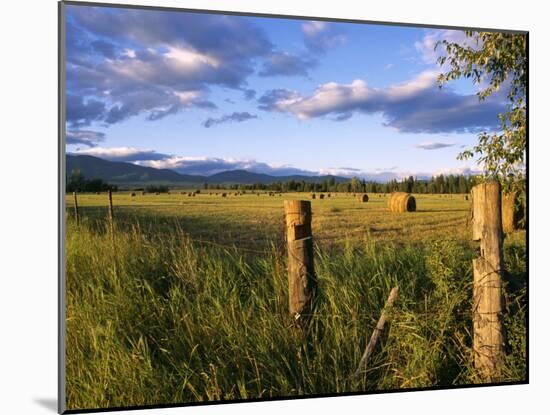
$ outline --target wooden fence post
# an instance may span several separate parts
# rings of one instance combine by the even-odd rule
[[[502,285],[503,261],[502,244],[503,238],[501,208],[501,190],[499,182],[493,181],[475,186],[472,190],[472,214],[473,240],[480,241],[480,258],[473,260],[474,279],[473,284],[473,341],[474,365],[485,379],[492,380],[498,377],[499,367],[503,359],[504,349],[503,344],[504,340],[502,320]]]
[[[310,314],[313,308],[313,303],[316,286],[316,279],[314,271],[313,256],[313,245],[311,225],[311,204],[309,201],[295,200],[284,200],[284,206],[286,219],[287,237],[288,261],[289,305],[289,311],[296,321],[308,321],[303,315]]]
[[[74,206],[74,210],[76,222],[77,228],[79,225],[79,212],[77,196],[77,192],[75,191],[73,192]]]
[[[516,208],[517,192],[512,192],[502,195],[502,217],[503,233],[510,233],[517,229],[518,215],[516,212]]]

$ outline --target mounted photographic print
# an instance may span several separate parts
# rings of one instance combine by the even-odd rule
[[[528,33],[493,29],[455,28],[335,19],[72,2],[60,2],[60,359],[59,412],[159,407],[524,383],[528,381],[527,343],[528,269],[527,231]]]

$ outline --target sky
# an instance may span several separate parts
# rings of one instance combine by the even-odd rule
[[[481,103],[476,94],[480,87],[466,80],[454,81],[439,88],[437,76],[446,69],[436,62],[443,50],[433,48],[438,41],[469,42],[461,31],[381,25],[117,8],[68,5],[66,12],[66,151],[71,154],[82,154],[158,168],[168,168],[186,174],[211,175],[222,171],[240,169],[281,176],[291,174],[356,176],[370,180],[384,181],[411,175],[421,177],[441,174],[478,172],[476,161],[457,161],[456,154],[476,144],[478,132],[498,129],[497,114],[504,110],[504,94],[495,94]]]

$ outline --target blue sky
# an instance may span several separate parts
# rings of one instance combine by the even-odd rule
[[[477,171],[476,162],[458,162],[455,155],[476,142],[478,132],[497,128],[497,114],[503,110],[503,95],[495,95],[481,104],[476,95],[477,87],[464,80],[438,88],[437,75],[444,69],[437,65],[435,58],[444,51],[433,51],[437,40],[466,41],[461,31],[377,25],[107,8],[70,5],[66,7],[67,57],[66,62],[67,152],[94,156],[159,168],[170,168],[182,173],[210,175],[224,170],[243,169],[277,175],[295,173],[353,175],[380,181],[407,176]]]

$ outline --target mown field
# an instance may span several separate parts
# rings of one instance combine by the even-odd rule
[[[69,409],[258,398],[470,384],[482,382],[472,368],[471,337],[471,262],[476,254],[469,223],[470,205],[462,195],[417,195],[416,213],[392,213],[387,210],[387,197],[371,194],[369,203],[360,203],[352,195],[332,194],[330,198],[311,200],[318,296],[315,313],[306,332],[296,328],[287,313],[287,286],[283,199],[310,199],[310,194],[290,193],[277,196],[228,193],[227,198],[203,193],[190,197],[176,192],[169,195],[114,193],[115,234],[113,243],[107,228],[107,194],[79,195],[80,227],[74,221],[72,194],[67,196],[67,405]],[[507,358],[499,382],[524,381],[526,374],[526,232],[518,231],[505,237]],[[391,288],[399,284],[401,294],[392,311],[390,322],[362,379],[351,378]]]

